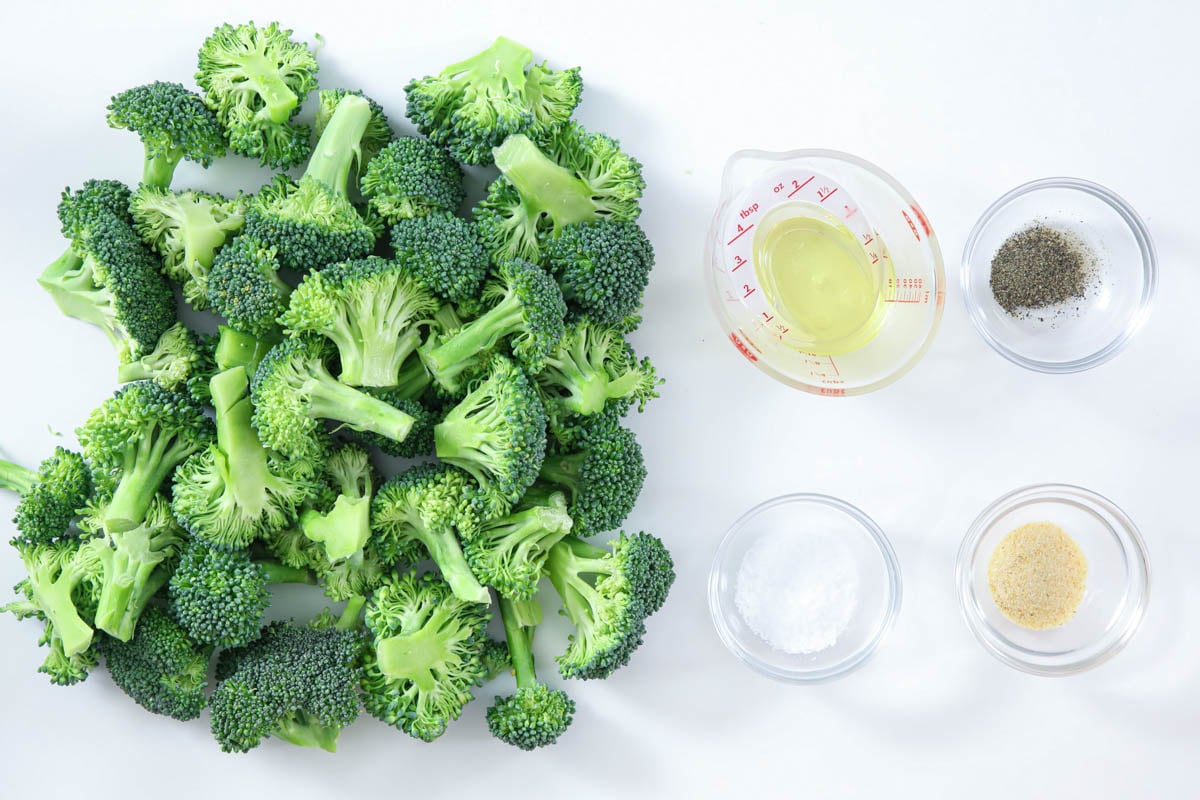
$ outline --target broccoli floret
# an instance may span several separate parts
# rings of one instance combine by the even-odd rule
[[[617,406],[622,414],[635,402],[641,411],[648,401],[658,396],[657,387],[662,384],[648,358],[638,361],[633,350],[623,338],[621,332],[581,317],[568,325],[559,345],[547,358],[545,367],[535,379],[549,407],[554,406],[554,413],[590,415],[603,411],[607,405]]]
[[[473,223],[447,212],[434,211],[424,216],[398,221],[391,229],[391,240],[396,261],[422,281],[439,297],[455,303],[478,299],[488,270],[488,257]]]
[[[591,220],[633,221],[640,213],[639,200],[645,186],[639,162],[621,151],[618,142],[599,133],[590,133],[572,122],[550,135],[542,149],[526,136],[512,136],[496,149],[496,163],[503,174],[490,185],[487,197],[473,210],[484,244],[496,262],[519,257],[539,264],[545,245],[570,225]]]
[[[529,599],[536,594],[539,580],[550,548],[572,531],[573,522],[567,511],[566,499],[562,493],[555,492],[544,498],[527,496],[517,508],[507,516],[463,527],[462,532],[464,553],[472,569],[481,582],[494,588],[503,597],[513,599]]]
[[[93,179],[85,182],[79,190],[73,192],[69,187],[63,191],[57,210],[63,236],[72,241],[85,229],[88,221],[98,216],[109,214],[114,215],[127,224],[132,224],[132,218],[129,211],[132,191],[123,183],[116,180],[101,180]]]
[[[231,328],[261,339],[267,339],[278,335],[278,318],[285,311],[292,288],[278,274],[281,267],[275,249],[249,236],[243,235],[237,237],[217,254],[208,277],[209,305],[226,319]]]
[[[173,566],[173,560],[186,539],[185,533],[172,516],[169,500],[161,494],[156,494],[133,528],[105,529],[105,522],[109,508],[107,497],[96,497],[84,511],[79,526],[94,536],[83,547],[91,549],[101,568],[100,587],[95,614],[95,627],[122,641],[129,641],[134,635],[140,618],[152,598],[167,581]]]
[[[442,410],[433,403],[423,403],[411,398],[413,384],[403,383],[395,387],[368,389],[371,394],[412,417],[415,422],[407,437],[400,442],[368,432],[349,431],[350,438],[366,446],[374,446],[391,456],[403,458],[417,458],[431,456],[434,451],[433,428],[442,418]],[[423,387],[416,390],[418,395],[423,391]]]
[[[268,561],[254,561],[246,550],[216,547],[194,538],[184,550],[168,583],[169,612],[196,643],[225,647],[242,646],[257,637],[269,602],[268,585],[275,583],[314,583],[315,579],[309,570]]]
[[[389,387],[397,382],[401,366],[421,343],[419,323],[436,309],[437,301],[424,284],[397,262],[371,257],[362,260],[332,264],[307,274],[291,296],[288,308],[280,320],[289,334],[316,334],[329,338],[337,348],[340,364],[339,380],[351,386]]]
[[[355,172],[361,177],[366,167],[393,139],[394,135],[385,112],[379,104],[359,90],[333,89],[323,89],[318,92],[319,102],[314,123],[314,134],[319,138],[324,131],[341,99],[348,95],[354,95],[366,100],[370,104],[371,116],[361,140],[360,154]]]
[[[71,248],[47,267],[37,280],[64,314],[93,324],[105,331],[122,361],[135,359],[152,350],[161,335],[176,321],[175,298],[169,284],[160,272],[158,259],[144,246],[128,223],[112,213],[95,212],[84,220],[71,222],[74,234]]]
[[[205,692],[211,649],[199,647],[189,639],[183,629],[160,608],[151,606],[142,616],[135,637],[128,642],[106,637],[101,640],[99,647],[114,683],[141,706],[151,712],[183,721],[195,719],[207,704]]]
[[[485,629],[490,616],[482,605],[457,598],[446,583],[431,572],[419,576],[412,572],[388,579],[372,596],[366,607],[366,624],[373,640],[363,655],[363,705],[371,715],[425,742],[433,741],[444,733],[449,723],[458,718],[485,672],[482,651],[487,639]]]
[[[500,597],[500,610],[517,685],[516,693],[508,696],[497,696],[495,702],[487,711],[486,718],[491,733],[501,741],[527,751],[553,744],[571,725],[576,704],[563,691],[550,688],[537,680],[531,647],[534,628],[521,625],[513,601]]]
[[[610,543],[611,550],[596,546],[570,535],[553,547],[547,560],[546,571],[562,602],[564,611],[575,628],[565,653],[556,659],[563,677],[585,679],[606,678],[626,663],[642,641],[646,618],[662,605],[675,576],[670,554],[659,539],[644,533],[631,536],[621,533],[618,539]]]
[[[412,467],[392,477],[381,487],[372,504],[371,524],[384,543],[383,551],[397,554],[398,559],[414,563],[430,557],[438,567],[456,597],[465,602],[485,604],[491,602],[487,590],[478,582],[467,563],[453,526],[463,525],[471,515],[464,499],[470,487],[470,477],[447,464],[420,464]]]
[[[431,337],[421,350],[422,357],[434,380],[447,389],[453,390],[459,386],[459,376],[477,364],[502,341],[507,340],[515,357],[532,374],[541,370],[547,357],[558,345],[564,332],[565,305],[557,284],[546,272],[527,262],[516,260],[499,264],[495,277],[486,284],[482,298],[488,309],[453,333]]]
[[[503,674],[512,672],[513,667],[509,649],[506,641],[489,638],[484,644],[481,657],[485,668],[485,672],[481,681],[478,685],[482,685],[493,680]]]
[[[196,81],[204,93],[204,100],[226,129],[231,149],[240,154],[259,159],[264,166],[286,168],[302,163],[309,152],[309,128],[288,122],[299,110],[301,102],[316,87],[317,61],[307,46],[291,40],[292,31],[280,28],[276,22],[260,29],[251,23],[238,25],[223,24],[201,46]]]
[[[439,145],[447,147],[455,158],[465,163],[479,165],[492,163],[492,150],[512,134],[527,133],[537,136],[544,135],[566,122],[579,102],[583,90],[578,67],[559,72],[546,69],[544,65],[530,67],[534,56],[529,49],[501,36],[486,50],[464,61],[448,66],[438,75],[415,79],[406,86],[408,116],[420,132]]]
[[[103,528],[109,532],[127,531],[140,525],[158,492],[180,463],[193,453],[202,449],[212,440],[212,424],[204,415],[201,406],[186,394],[164,389],[152,381],[139,381],[124,386],[95,410],[77,431],[84,455],[92,465],[98,488],[110,495],[103,513]]]
[[[542,402],[531,382],[513,362],[501,356],[492,358],[488,374],[434,429],[435,451],[439,458],[468,472],[476,483],[467,492],[468,499],[482,519],[506,514],[536,479],[545,454],[546,417]]]
[[[297,182],[281,176],[263,188],[252,198],[246,211],[245,230],[248,235],[275,248],[280,262],[285,267],[301,272],[327,264],[365,257],[375,246],[375,231],[362,217],[347,196],[348,181],[353,166],[361,156],[361,140],[371,118],[371,106],[364,98],[347,94],[341,100],[321,135],[303,176]]]
[[[130,130],[139,135],[144,145],[145,155],[142,182],[147,186],[164,188],[170,185],[177,165],[184,158],[206,167],[226,152],[225,136],[217,117],[205,104],[201,97],[180,84],[159,81],[127,90],[113,97],[108,108],[107,120],[110,127]]]
[[[603,219],[565,225],[558,237],[549,240],[543,248],[547,270],[557,278],[569,307],[585,314],[598,323],[613,326],[624,326],[627,320],[638,313],[654,261],[653,248],[639,225],[634,221]]]
[[[181,523],[194,535],[218,546],[241,547],[294,523],[301,507],[317,490],[317,465],[301,460],[284,459],[266,450],[253,427],[248,375],[245,367],[240,365],[218,373],[209,384],[216,418],[216,443],[190,457],[176,471],[173,490],[173,508]]]
[[[360,181],[360,190],[369,200],[370,207],[389,224],[438,212],[454,213],[465,197],[461,167],[444,149],[426,139],[404,136],[396,139],[381,150],[375,158],[369,161]]]
[[[36,472],[9,461],[0,460],[0,488],[19,493],[20,498],[13,521],[19,531],[13,546],[53,543],[66,536],[72,521],[87,502],[92,490],[91,471],[81,455],[59,446],[52,455],[43,461]]]
[[[203,310],[209,306],[208,278],[217,252],[242,229],[244,199],[240,196],[231,199],[215,194],[192,190],[174,193],[162,188],[143,184],[133,195],[130,207],[137,232],[144,242],[163,258],[163,273],[181,285],[184,298],[194,309]]]
[[[577,439],[575,450],[552,452],[545,457],[539,476],[540,480],[564,491],[569,499],[568,511],[575,523],[574,534],[582,536],[612,530],[622,525],[636,503],[647,473],[640,446],[632,432],[614,423],[590,428]]]
[[[95,549],[78,536],[71,535],[50,543],[34,543],[18,540],[13,541],[23,563],[25,578],[14,588],[23,598],[0,609],[12,613],[19,619],[36,618],[45,622],[45,632],[40,643],[51,647],[42,670],[57,684],[68,685],[84,680],[95,661],[93,646],[94,631],[91,624],[101,583],[101,568]]]
[[[332,453],[325,465],[325,478],[336,493],[336,498],[328,509],[307,508],[300,517],[300,527],[306,537],[321,544],[329,564],[334,564],[361,553],[371,536],[370,513],[372,494],[379,481],[367,451],[355,445],[347,444]]]
[[[323,428],[319,420],[334,420],[355,430],[372,432],[399,441],[404,440],[415,423],[413,417],[371,395],[340,382],[331,375],[326,365],[334,350],[326,338],[308,335],[286,339],[270,351],[260,364],[251,387],[254,408],[253,423],[264,445],[292,458],[313,460],[319,455],[317,442]]]
[[[356,720],[361,708],[357,692],[362,673],[358,665],[361,645],[357,634],[332,628],[317,629],[278,622],[265,626],[259,639],[243,647],[223,651],[217,663],[217,684],[210,701],[212,733],[225,752],[247,752],[255,747],[271,735],[295,745],[318,747],[333,753],[341,730]]]
[[[186,391],[195,379],[207,380],[206,370],[211,356],[205,351],[208,346],[199,334],[189,329],[181,323],[176,323],[165,331],[159,339],[153,350],[137,359],[118,365],[118,382],[123,383],[144,380],[152,380],[164,389]]]

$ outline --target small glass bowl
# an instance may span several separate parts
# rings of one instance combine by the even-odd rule
[[[1009,666],[1035,675],[1058,676],[1075,674],[1102,664],[1121,650],[1136,632],[1144,615],[1149,596],[1150,573],[1146,548],[1133,521],[1110,500],[1083,488],[1067,485],[1044,484],[1027,487],[1003,496],[985,509],[970,527],[958,552],[956,574],[962,609],[968,626],[988,652]],[[991,597],[987,573],[990,556],[1003,537],[1023,524],[1044,521],[1058,525],[1079,544],[1089,564],[1084,597],[1075,615],[1063,625],[1048,630],[1030,630],[1017,625],[1002,614]]]
[[[715,554],[708,587],[710,613],[720,638],[735,656],[762,674],[787,683],[817,683],[840,678],[858,668],[870,658],[893,625],[900,608],[902,589],[899,562],[885,534],[872,520],[855,507],[835,498],[817,494],[792,494],[771,499],[752,508],[731,525]],[[739,569],[748,550],[762,535],[782,528],[796,530],[815,527],[840,535],[849,546],[859,571],[859,590],[856,607],[847,627],[831,647],[813,654],[790,654],[773,648],[746,625],[735,602]]]
[[[1112,358],[1126,345],[1148,318],[1157,284],[1157,263],[1153,242],[1143,221],[1132,207],[1110,190],[1089,181],[1069,178],[1050,178],[1027,183],[1005,194],[986,210],[969,235],[964,251],[961,280],[965,303],[973,324],[990,347],[1010,361],[1031,370],[1049,373],[1068,373],[1090,369]],[[991,261],[1002,243],[1012,235],[1036,223],[1068,232],[1081,240],[1094,254],[1098,283],[1083,299],[1041,312],[1033,310],[1018,317],[1006,313],[994,299],[990,285]]]

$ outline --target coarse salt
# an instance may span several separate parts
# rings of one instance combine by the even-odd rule
[[[839,535],[823,530],[791,530],[782,528],[763,533],[748,550],[738,570],[735,601],[739,612],[748,626],[772,648],[790,654],[812,654],[833,646],[848,626],[856,608],[860,577],[853,551]]]

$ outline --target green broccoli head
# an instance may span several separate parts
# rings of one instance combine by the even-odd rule
[[[479,686],[489,682],[503,674],[512,672],[513,668],[510,652],[506,641],[489,638],[484,644],[482,651],[482,659],[485,669],[485,673]]]
[[[473,223],[454,215],[448,211],[433,211],[426,215],[410,219],[401,219],[391,229],[391,240],[396,261],[418,278],[440,298],[456,303],[478,299],[488,270],[488,257]]]
[[[361,140],[361,152],[356,168],[357,174],[361,176],[367,165],[393,140],[394,135],[385,112],[379,104],[359,90],[335,89],[323,89],[318,92],[319,103],[314,124],[314,133],[319,139],[328,124],[341,100],[348,95],[354,95],[367,101],[370,107],[370,118]]]
[[[148,711],[183,721],[195,719],[207,704],[205,692],[211,649],[199,647],[190,640],[184,630],[159,607],[151,607],[142,615],[135,637],[126,643],[109,637],[102,638],[99,647],[114,683],[136,702]]]
[[[18,493],[20,497],[13,520],[18,532],[13,542],[14,546],[54,543],[68,534],[71,522],[88,501],[92,491],[92,482],[90,469],[80,454],[58,446],[54,453],[43,461],[36,472],[11,462],[0,460],[0,487]]]
[[[466,526],[461,530],[464,553],[472,569],[481,582],[494,588],[503,598],[528,599],[535,595],[550,548],[571,532],[573,522],[567,511],[567,501],[562,493],[554,492],[545,497],[525,497],[516,510],[505,516]]]
[[[291,295],[288,310],[279,318],[289,334],[315,334],[328,338],[337,348],[341,369],[338,379],[351,386],[389,387],[396,384],[403,364],[421,343],[420,323],[437,309],[437,301],[422,282],[397,262],[375,257],[333,264],[309,273]]]
[[[640,163],[620,150],[619,143],[603,134],[588,132],[575,123],[568,123],[547,136],[541,147],[525,135],[512,136],[496,149],[496,163],[503,174],[490,186],[486,197],[473,210],[486,249],[495,262],[519,257],[539,264],[548,242],[562,234],[567,226],[592,220],[633,221],[640,215],[639,199],[645,187]]]
[[[542,684],[537,678],[531,647],[535,627],[522,622],[519,604],[507,598],[501,597],[499,604],[506,637],[507,646],[516,679],[517,688],[514,694],[507,696],[498,696],[486,715],[490,732],[501,741],[524,750],[531,750],[554,744],[570,725],[573,719],[575,704],[565,693]]]
[[[578,318],[569,324],[558,346],[547,358],[545,368],[537,374],[536,380],[551,412],[556,415],[595,415],[610,407],[616,407],[622,415],[635,403],[641,411],[649,401],[659,396],[658,387],[662,383],[649,359],[638,360],[632,348],[624,339],[620,330],[596,323],[586,318]]]
[[[447,148],[456,159],[465,163],[479,165],[492,163],[492,150],[512,134],[525,133],[542,136],[566,122],[579,102],[582,89],[578,68],[558,72],[549,70],[543,65],[530,67],[534,56],[529,49],[501,36],[486,50],[464,61],[448,66],[437,75],[412,80],[406,87],[408,116],[420,132],[437,144]]]
[[[465,602],[485,604],[490,601],[487,591],[477,580],[466,561],[454,529],[467,523],[474,515],[466,500],[472,485],[469,475],[447,464],[418,464],[394,476],[381,487],[372,504],[371,523],[379,539],[381,552],[395,555],[395,559],[412,563],[431,558],[438,567],[455,596]]]
[[[263,444],[291,458],[313,460],[319,457],[324,441],[322,419],[333,420],[354,430],[371,432],[399,441],[406,438],[414,423],[413,417],[364,392],[340,382],[330,374],[327,365],[333,354],[333,347],[326,338],[310,335],[302,335],[287,339],[272,349],[260,363],[251,388],[254,405],[253,422]]]
[[[212,309],[226,319],[231,328],[259,338],[267,338],[277,334],[279,328],[277,320],[286,309],[292,289],[278,274],[281,267],[275,248],[265,244],[251,236],[241,235],[223,248],[216,256],[208,277],[208,299]]]
[[[324,129],[302,178],[296,182],[281,176],[265,187],[252,199],[247,210],[245,227],[246,233],[274,247],[283,266],[301,272],[327,264],[364,257],[374,249],[376,231],[359,213],[346,194],[352,168],[361,158],[362,139],[371,119],[371,105],[361,96],[348,94],[342,97]]]
[[[218,659],[217,684],[210,700],[212,733],[225,752],[248,752],[271,735],[295,745],[317,747],[333,752],[341,731],[356,719],[361,709],[357,692],[361,677],[359,662],[361,643],[358,635],[333,628],[316,629],[275,622],[263,628],[261,637],[244,647],[223,651]]]
[[[563,609],[575,628],[565,653],[556,659],[563,677],[586,679],[606,678],[627,662],[643,640],[646,618],[661,606],[674,579],[673,563],[661,540],[644,533],[628,536],[623,533],[607,549],[595,546],[573,536],[564,539],[553,547],[547,561],[547,573],[563,604]]]
[[[612,530],[622,525],[636,503],[647,475],[641,448],[632,432],[614,423],[592,426],[581,434],[572,450],[558,450],[546,456],[539,475],[540,480],[565,492],[569,500],[568,510],[575,523],[575,533],[581,537]]]
[[[135,359],[152,350],[160,337],[176,320],[175,298],[170,286],[160,272],[158,259],[144,246],[128,223],[119,215],[97,212],[88,215],[78,208],[66,217],[75,228],[71,247],[43,271],[38,281],[64,313],[100,327],[109,337],[122,361]]]
[[[143,184],[132,196],[130,208],[138,234],[147,245],[162,257],[163,272],[181,286],[185,300],[195,309],[202,310],[209,306],[208,277],[218,250],[242,230],[244,200],[241,196],[230,199],[219,195],[193,190],[173,193],[163,188]]]
[[[144,380],[151,380],[167,390],[185,390],[196,380],[208,380],[206,369],[209,362],[208,347],[201,335],[189,329],[182,323],[177,322],[164,332],[152,350],[135,360],[128,361],[118,366],[118,381],[122,383]]]
[[[302,163],[309,153],[309,129],[304,126],[293,125],[289,121],[299,110],[301,102],[316,87],[317,61],[305,44],[292,41],[292,30],[282,29],[276,22],[261,28],[252,23],[236,25],[223,24],[200,47],[197,82],[204,93],[204,100],[227,131],[231,150],[258,159],[266,166],[286,168]]]
[[[168,390],[151,381],[139,381],[124,386],[95,410],[77,431],[84,455],[92,465],[99,490],[111,494],[103,515],[103,526],[109,532],[127,531],[140,525],[158,492],[180,463],[209,444],[213,436],[213,424],[205,417],[202,407],[187,394]]]
[[[50,651],[41,671],[49,675],[53,684],[68,685],[84,680],[95,663],[93,620],[102,579],[102,568],[93,548],[79,536],[70,535],[49,543],[33,543],[17,540],[13,543],[22,561],[25,576],[15,588],[21,599],[0,608],[22,619],[31,618],[43,621],[46,627],[40,644],[47,645]]]
[[[110,127],[131,130],[141,138],[145,151],[143,184],[158,187],[169,187],[178,162],[186,159],[208,167],[215,159],[224,155],[226,146],[224,133],[216,115],[205,104],[200,96],[179,84],[159,81],[127,90],[113,97],[108,109],[107,121]]]
[[[98,216],[112,215],[128,224],[132,224],[132,218],[130,214],[131,190],[123,183],[116,180],[94,180],[87,180],[79,190],[73,191],[68,187],[62,194],[57,210],[62,233],[68,239],[74,241],[87,229],[87,223]]]
[[[546,417],[541,399],[530,381],[512,361],[502,356],[492,358],[487,376],[434,428],[435,450],[439,458],[468,472],[475,481],[467,493],[468,500],[482,519],[506,514],[535,480],[545,455]]]
[[[654,261],[653,247],[638,224],[627,220],[598,219],[566,225],[559,236],[548,241],[544,249],[547,268],[558,280],[569,306],[601,324],[621,327],[626,320],[638,313]]]
[[[217,441],[207,448],[189,457],[176,471],[173,489],[173,507],[176,515],[193,535],[219,546],[239,548],[295,523],[300,507],[317,492],[319,465],[303,460],[281,458],[264,447],[252,425],[252,406],[249,393],[249,379],[245,367],[237,366],[218,373],[210,382],[210,393],[216,416]]]
[[[446,389],[454,390],[459,384],[459,377],[466,371],[477,365],[503,341],[507,342],[514,356],[528,372],[537,374],[545,365],[546,359],[559,344],[564,332],[565,305],[557,283],[545,271],[528,262],[514,260],[500,264],[493,279],[485,285],[482,296],[486,311],[456,331],[431,338],[420,351],[424,362],[435,380]]]
[[[361,191],[369,200],[370,206],[389,224],[438,212],[454,213],[464,199],[463,174],[460,166],[445,150],[427,139],[405,136],[396,139],[381,150],[377,156],[369,162],[360,182]]]
[[[449,723],[458,718],[485,672],[482,651],[487,639],[485,629],[490,616],[483,605],[457,599],[444,581],[430,572],[420,576],[410,572],[387,580],[372,596],[366,608],[366,624],[372,640],[363,657],[362,701],[369,714],[424,741],[432,741],[444,733]]]

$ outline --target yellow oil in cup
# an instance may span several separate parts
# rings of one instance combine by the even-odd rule
[[[753,269],[767,301],[789,325],[785,343],[800,350],[821,355],[840,355],[858,349],[872,340],[882,327],[889,291],[895,292],[889,259],[877,257],[883,246],[879,242],[873,255],[854,232],[824,211],[803,203],[787,203],[774,208],[758,223],[752,246]]]

